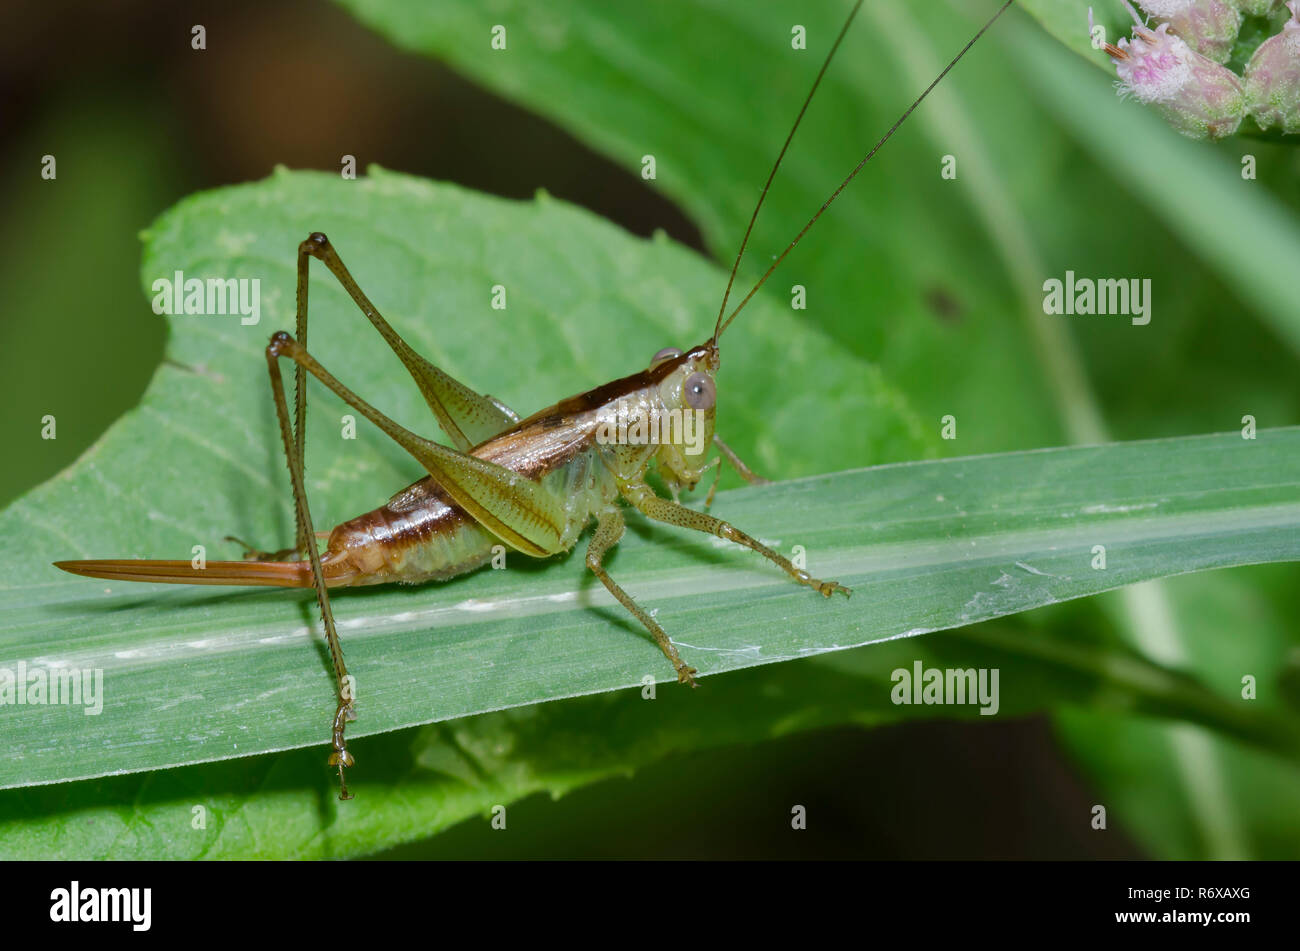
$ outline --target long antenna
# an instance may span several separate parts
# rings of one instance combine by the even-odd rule
[[[829,51],[809,92],[804,101],[763,187],[742,240],[726,286],[715,325],[713,340],[717,338],[735,278],[756,220],[771,185],[786,153],[808,107],[811,102],[830,63],[860,8],[864,0],[857,0]]]
[[[869,161],[892,136],[911,114],[945,77],[971,48],[992,26],[1015,0],[1007,0],[949,63],[860,161],[777,258],[726,320],[716,327],[712,340],[716,340],[818,219]]]

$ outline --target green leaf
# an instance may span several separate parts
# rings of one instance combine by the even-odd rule
[[[1119,38],[1130,36],[1132,21],[1118,0],[1019,0],[1018,5],[1031,14],[1050,34],[1090,62],[1108,72],[1114,72],[1109,59],[1103,52],[1092,48],[1089,30],[1089,13],[1091,9],[1093,23],[1105,27],[1105,40],[1114,44]]]
[[[686,345],[707,336],[722,274],[692,253],[665,240],[639,241],[587,213],[550,200],[508,202],[377,170],[357,183],[322,174],[279,174],[267,182],[189,198],[150,229],[142,277],[149,295],[155,279],[183,275],[260,280],[263,320],[246,326],[238,317],[174,317],[166,361],[141,403],[70,471],[11,506],[0,521],[0,537],[7,541],[2,659],[63,660],[107,669],[108,713],[64,724],[77,739],[50,749],[38,708],[3,775],[4,784],[45,782],[278,749],[319,741],[319,720],[298,703],[329,694],[329,682],[306,632],[311,615],[301,597],[109,585],[69,578],[48,564],[63,557],[186,555],[202,544],[211,559],[239,554],[223,537],[233,533],[274,549],[291,537],[291,510],[262,352],[272,330],[292,325],[296,244],[313,227],[328,230],[353,272],[414,346],[464,380],[528,411],[639,368],[664,344]],[[720,427],[760,469],[776,477],[822,471],[862,458],[906,458],[927,453],[915,418],[873,367],[840,353],[815,331],[760,301],[724,339]],[[510,630],[530,633],[526,642],[505,641],[512,667],[534,668],[526,655],[539,631],[581,620],[574,633],[615,632],[615,668],[638,656],[635,683],[648,669],[643,641],[619,615],[549,598],[574,596],[584,569],[580,558],[545,567],[516,555],[510,570],[477,576],[446,591],[358,591],[339,599],[345,639],[373,611],[408,615],[397,627],[428,632],[439,615],[461,632],[439,642],[416,638],[462,671],[437,691],[441,706],[427,707],[428,686],[442,677],[385,648],[380,668],[407,671],[406,691],[423,679],[418,705],[376,692],[368,729],[375,730],[613,686],[590,674],[540,687],[556,668],[584,669],[577,642],[548,641],[561,650],[521,682],[507,672],[495,692],[480,689],[492,656],[477,639],[483,624],[516,611]],[[342,404],[314,389],[308,439],[309,490],[318,524],[328,525],[374,507],[421,474],[418,465],[369,429],[356,440],[340,438]],[[350,384],[411,428],[437,434],[426,408],[393,356],[327,273],[317,267],[310,346]],[[491,310],[492,286],[507,287],[507,310]],[[492,610],[471,610],[471,597],[499,603]],[[270,728],[249,726],[264,715]]]
[[[892,671],[991,663],[1002,671],[1000,716],[1019,715],[1064,701],[1099,709],[1184,717],[1251,737],[1272,747],[1293,725],[1271,736],[1238,720],[1240,714],[1188,681],[1130,655],[1080,642],[1064,647],[986,625],[890,642],[869,649],[811,657],[798,663],[753,668],[706,682],[706,689],[687,691],[666,686],[648,700],[642,690],[627,690],[504,711],[353,741],[352,748],[365,759],[365,771],[353,779],[357,800],[340,805],[321,751],[312,749],[62,785],[0,791],[0,858],[330,858],[365,854],[430,835],[536,792],[558,797],[579,786],[632,772],[672,753],[696,752],[843,723],[874,724],[904,717],[965,715],[980,718],[977,708],[894,705]],[[664,855],[674,855],[676,828],[666,821]]]
[[[235,318],[174,318],[169,357],[138,411],[127,416],[73,469],[0,515],[10,586],[0,591],[4,666],[55,662],[105,670],[105,711],[96,717],[62,705],[8,710],[6,785],[50,782],[319,744],[329,712],[331,688],[304,594],[106,584],[59,575],[47,562],[72,555],[181,555],[232,530],[274,543],[289,537],[288,500],[269,475],[282,469],[262,377],[261,340],[291,319],[293,246],[304,216],[326,228],[397,327],[426,352],[474,383],[504,364],[514,370],[494,392],[527,408],[582,371],[580,333],[555,341],[554,312],[588,316],[590,335],[650,293],[687,324],[721,274],[668,242],[641,242],[556,201],[523,204],[499,201],[379,171],[358,182],[301,173],[191,198],[152,228],[143,275],[259,276],[266,305],[264,324],[244,326]],[[1285,464],[1300,435],[1286,430],[1247,443],[1234,436],[895,466],[721,494],[716,510],[787,548],[803,544],[814,569],[860,585],[855,601],[823,603],[739,552],[636,522],[612,565],[617,576],[667,622],[702,672],[717,672],[1005,614],[1167,572],[1294,556],[1295,491]],[[436,730],[354,745],[373,772],[355,780],[374,811],[337,814],[329,801],[320,751],[164,773],[152,783],[121,777],[45,796],[13,789],[7,810],[20,842],[49,850],[85,821],[99,832],[72,854],[329,855],[373,851],[538,789],[556,791],[648,761],[655,746],[634,729],[578,770],[547,746],[533,769],[505,757],[453,770],[456,744]],[[363,705],[355,735],[670,676],[655,648],[592,586],[578,558],[541,566],[516,560],[506,572],[484,571],[443,586],[341,592],[335,601]],[[762,450],[768,424],[797,442],[800,419],[814,412],[828,431],[850,431],[870,406],[883,452],[907,453],[911,422],[876,374],[774,309],[757,305],[727,340],[727,388],[749,402],[732,432]],[[327,396],[312,404],[309,486],[319,518],[348,516],[419,473],[377,439],[342,440]],[[341,293],[323,279],[313,293],[313,349],[377,402],[417,426],[424,415],[400,372]],[[1160,686],[1161,672],[1123,682],[1116,662],[1090,662],[1105,691],[1163,698],[1154,709],[1209,723],[1271,749],[1290,750],[1292,727],[1236,718],[1196,692]],[[788,680],[790,704],[754,721],[750,735],[888,713],[884,683],[866,695],[810,677],[807,692]],[[577,308],[568,299],[580,275],[535,250],[548,233],[562,233],[596,274],[618,273]],[[456,731],[494,749],[534,713],[458,722]],[[761,368],[776,365],[796,379],[842,380],[824,400],[774,390]],[[635,330],[609,335],[610,359],[632,367],[679,327],[636,341]],[[1043,645],[1058,699],[1090,663]],[[824,440],[783,468],[829,466],[864,449]],[[557,344],[546,362],[519,361],[488,339],[504,315],[524,354]],[[734,722],[700,710],[698,746],[736,738]],[[195,801],[227,819],[202,836],[188,823]],[[490,282],[510,288],[510,310],[491,316]],[[1106,542],[1112,561],[1104,573],[1089,568],[1093,541]],[[274,846],[258,831],[273,825],[286,836]],[[809,708],[809,695],[840,699]]]
[[[216,558],[229,531],[273,546],[290,538],[287,499],[269,475],[281,469],[263,377],[262,340],[291,318],[294,240],[306,221],[326,229],[360,281],[414,346],[467,381],[527,410],[579,387],[630,371],[665,342],[684,342],[721,280],[718,270],[667,241],[641,241],[560,202],[509,203],[378,170],[356,183],[321,174],[292,174],[187,199],[150,230],[143,276],[256,277],[262,281],[266,325],[245,326],[236,318],[176,317],[168,358],[138,411],[125,418],[69,472],[15,504],[0,520],[9,586],[0,591],[4,658],[105,670],[104,714],[52,706],[14,707],[7,724],[6,785],[41,783],[234,757],[319,743],[325,736],[332,686],[310,632],[313,613],[303,592],[158,588],[65,577],[47,565],[57,558],[119,555],[184,556],[198,543]],[[720,495],[716,511],[789,552],[803,545],[811,570],[859,586],[856,600],[825,602],[729,546],[636,523],[611,566],[616,578],[663,619],[693,663],[709,674],[983,620],[1161,575],[1295,557],[1300,506],[1290,465],[1300,434],[1287,429],[1249,441],[1230,436],[914,464],[814,477]],[[507,571],[482,571],[444,585],[340,592],[335,609],[362,700],[355,736],[671,677],[667,663],[572,557],[544,565],[514,555]],[[914,452],[911,423],[879,376],[779,310],[759,305],[725,338],[720,427],[770,461],[769,474],[815,470],[874,451]],[[309,425],[309,493],[321,524],[352,516],[419,475],[415,467],[379,439],[340,439],[339,404],[314,395]],[[414,392],[341,291],[322,280],[313,294],[312,348],[346,380],[413,428],[432,430]],[[1095,543],[1109,547],[1107,571],[1089,568]],[[508,310],[489,309],[495,282],[508,288]],[[773,366],[781,379],[817,382],[801,390],[771,386]]]
[[[650,759],[637,744],[647,738],[634,730],[607,730],[609,708],[604,705],[617,698],[628,698],[628,704],[640,704],[634,690],[564,704],[548,704],[520,715],[538,717],[537,734],[561,724],[561,715],[572,711],[572,723],[601,723],[600,731],[584,727],[565,737],[571,744],[604,744],[604,755],[583,764],[583,779],[558,748],[529,762],[530,770],[516,770],[513,764],[523,756],[484,760],[478,787],[472,796],[465,793],[466,769],[449,768],[435,781],[420,771],[437,770],[440,763],[456,756],[437,730],[469,730],[476,737],[475,748],[523,750],[510,746],[513,712],[456,722],[453,727],[421,728],[362,741],[357,745],[371,779],[360,778],[361,783],[373,783],[362,790],[375,812],[370,818],[348,813],[338,817],[330,800],[329,776],[321,767],[319,749],[274,758],[252,758],[152,774],[146,778],[123,777],[44,790],[7,790],[0,799],[0,814],[10,822],[0,827],[0,841],[31,846],[29,854],[48,854],[61,846],[68,854],[83,848],[97,850],[91,854],[348,855],[442,829],[449,822],[500,801],[509,801],[533,788],[561,791],[566,781],[585,781],[612,772],[624,771]],[[1033,356],[1015,340],[1015,323],[1003,323],[1009,291],[1000,285],[997,262],[983,251],[986,243],[977,227],[962,219],[961,207],[951,202],[952,189],[941,193],[928,180],[921,190],[907,179],[907,168],[925,169],[925,177],[932,180],[933,145],[944,146],[941,137],[926,146],[903,149],[898,163],[884,174],[891,183],[884,205],[864,199],[852,226],[828,247],[820,246],[810,266],[818,279],[811,284],[815,309],[805,316],[831,331],[846,352],[879,358],[894,371],[892,379],[906,379],[909,389],[917,392],[926,417],[957,407],[981,421],[974,439],[975,446],[1029,445],[1044,442],[1044,407],[1027,367],[1033,367]],[[713,48],[729,55],[696,59],[690,49],[678,50],[683,34],[691,34],[690,25],[677,24],[675,30],[649,31],[650,42],[632,58],[639,66],[625,86],[609,97],[610,113],[588,122],[591,137],[618,136],[623,122],[632,134],[623,136],[624,154],[634,169],[647,127],[636,101],[646,64],[662,66],[652,74],[663,80],[678,62],[693,64],[685,74],[693,81],[677,85],[673,96],[663,96],[652,104],[653,109],[680,116],[678,128],[666,125],[655,147],[662,157],[661,145],[667,143],[679,160],[678,169],[689,169],[697,161],[700,176],[674,174],[662,183],[679,190],[688,206],[696,210],[715,201],[725,214],[704,210],[701,219],[715,224],[705,231],[712,245],[730,251],[748,213],[753,186],[765,173],[771,149],[764,146],[769,132],[781,139],[788,118],[765,106],[760,115],[746,114],[747,104],[789,100],[793,105],[803,92],[803,73],[784,90],[788,95],[776,96],[789,74],[766,68],[773,50],[782,46],[762,31],[763,20],[752,18],[750,30],[740,32],[743,42],[727,42],[727,30],[710,34]],[[530,409],[525,400],[535,396],[539,403],[613,374],[604,370],[605,357],[627,360],[618,373],[642,364],[649,353],[666,343],[681,343],[679,323],[671,326],[674,339],[650,338],[641,351],[641,341],[625,341],[628,325],[658,319],[655,313],[645,313],[645,298],[637,298],[639,303],[629,306],[632,294],[612,307],[613,315],[581,320],[581,340],[595,325],[600,353],[566,367],[564,354],[537,347],[537,340],[517,348],[520,353],[541,352],[540,367],[517,362],[503,348],[485,346],[483,327],[499,326],[504,315],[486,310],[483,286],[497,277],[480,277],[477,272],[453,301],[466,300],[484,321],[469,328],[472,352],[469,356],[450,350],[445,354],[434,347],[465,328],[433,322],[430,301],[442,302],[465,268],[450,267],[436,282],[410,279],[410,272],[426,269],[422,254],[435,247],[444,255],[462,234],[430,236],[420,230],[424,222],[403,224],[402,237],[381,233],[373,260],[365,260],[366,251],[349,249],[334,224],[324,222],[356,271],[365,266],[368,273],[392,278],[383,283],[384,294],[419,285],[420,294],[409,305],[435,329],[402,328],[412,334],[419,347],[470,382],[516,403],[517,408]],[[157,519],[150,532],[135,533],[138,554],[183,556],[201,524],[201,532],[253,534],[253,540],[266,545],[282,544],[289,536],[280,461],[275,450],[272,420],[265,399],[265,378],[259,375],[264,332],[272,328],[266,320],[251,338],[240,338],[241,370],[233,378],[233,387],[218,387],[200,395],[230,402],[231,412],[246,412],[247,405],[264,414],[242,443],[236,442],[241,450],[216,463],[205,455],[201,460],[220,467],[219,479],[200,471],[195,486],[204,491],[218,490],[211,498],[198,498],[199,491],[188,502],[198,513],[182,531],[161,523],[172,515],[168,508],[150,506],[147,512]],[[737,433],[750,444],[744,447],[752,456],[759,453],[768,475],[794,475],[860,464],[868,459],[907,459],[933,450],[931,444],[918,437],[915,417],[903,405],[895,392],[878,378],[870,387],[868,423],[876,424],[883,409],[884,422],[865,442],[821,439],[822,427],[803,426],[792,414],[778,439],[772,433],[770,420],[743,413],[723,430],[734,442]],[[1064,147],[1036,111],[1007,115],[1020,107],[1019,89],[1012,83],[1013,95],[1007,96],[1007,82],[980,72],[981,79],[989,77],[999,123],[976,117],[976,126],[990,131],[998,167],[1009,167],[1008,156],[1021,156],[1013,181],[1041,183],[1015,189],[1015,199],[1023,204],[1029,221],[1051,220],[1051,231],[1044,231],[1045,241],[1061,240],[1052,236],[1060,228],[1062,234],[1077,235],[1091,221],[1096,225],[1096,241],[1113,245],[1111,236],[1103,233],[1101,216],[1085,201],[1071,221],[1071,206],[1055,199],[1041,203],[1041,193],[1096,193],[1096,185],[1077,166],[1059,168],[1059,159],[1075,150]],[[775,734],[790,719],[802,722],[799,711],[818,706],[821,695],[858,697],[814,678],[801,678],[793,672],[837,659],[873,656],[905,643],[914,656],[927,656],[942,637],[960,638],[963,634],[930,637],[874,647],[870,650],[815,658],[803,665],[782,664],[782,677],[748,681],[741,688],[741,678],[765,674],[764,670],[706,681],[707,689],[696,693],[722,695],[753,717],[753,730],[730,732],[718,708],[687,707],[698,730],[681,742],[702,746]],[[1107,369],[1121,381],[1114,394],[1147,413],[1152,406],[1184,413],[1192,425],[1170,425],[1162,416],[1165,431],[1195,431],[1197,428],[1217,428],[1223,422],[1195,417],[1197,407],[1218,409],[1223,403],[1213,385],[1231,390],[1225,381],[1199,373],[1187,362],[1187,353],[1171,346],[1167,336],[1152,338],[1152,349],[1128,346],[1124,352],[1140,370],[1140,380],[1111,358],[1114,348],[1106,343]],[[340,444],[333,415],[322,416],[316,409],[312,424],[312,451],[321,454],[312,460],[313,498],[338,502],[336,517],[353,514],[348,505],[371,506],[404,479],[415,477],[406,467],[409,463],[389,447],[370,445],[356,449],[344,466],[335,464]],[[383,354],[372,333],[354,337],[352,324],[361,322],[343,306],[335,288],[314,291],[314,299],[327,316],[321,317],[333,330],[313,331],[313,349],[340,348],[334,355],[322,353],[328,365],[334,366],[348,382],[365,382],[365,393],[381,392],[380,408],[404,411],[408,424],[429,429],[422,411],[395,361],[376,360],[376,368],[364,367],[370,349]],[[838,166],[846,146],[851,154],[857,136],[845,143],[846,127],[858,133],[899,105],[879,91],[901,89],[897,75],[891,76],[889,36],[876,35],[884,55],[863,57],[874,68],[879,64],[874,86],[862,83],[861,68],[853,79],[854,97],[866,95],[850,112],[840,111],[846,100],[834,101],[836,110],[825,113],[837,122],[835,134],[819,140],[834,146],[838,135],[839,150],[804,158],[801,166],[792,155],[787,171],[795,171],[801,193],[814,204],[824,198],[825,183],[842,170]],[[1142,697],[1165,696],[1159,715],[1182,716],[1233,733],[1232,718],[1223,708],[1211,713],[1213,697],[1170,703],[1162,691],[1150,685],[1169,675],[1149,666],[1121,691],[1114,670],[1122,665],[1103,648],[1077,660],[1078,667],[1094,670],[1098,696],[1082,698],[1103,709],[1108,701],[1143,709]],[[1013,656],[1024,662],[1026,648],[1040,649],[1053,659],[1034,685],[1040,687],[1039,705],[1074,696],[1062,671],[1070,666],[1068,636],[1071,629],[1037,631],[1043,640],[1029,642],[1022,630],[1012,630],[1007,638]],[[260,273],[267,261],[282,269],[274,282],[283,298],[276,302],[276,314],[286,325],[292,283],[290,273],[292,247],[307,229],[321,226],[324,215],[316,205],[297,211],[311,220],[297,220],[274,231],[274,239],[255,249],[264,256],[244,273]],[[803,380],[828,381],[836,397],[827,401],[826,430],[856,437],[864,424],[833,405],[841,389],[815,353],[812,360],[788,362],[781,347],[762,366],[789,368],[794,392],[803,392]],[[582,108],[588,95],[601,99],[601,87],[608,80],[607,69],[601,58],[559,57],[559,61],[579,64],[561,95],[548,97],[547,109]],[[741,361],[729,355],[723,394],[723,412],[740,396],[757,400],[767,414],[791,394],[774,388],[772,373],[751,376],[749,382],[731,376],[742,371]],[[266,194],[253,214],[234,203],[230,227],[206,234],[202,228],[195,243],[208,242],[207,246],[187,248],[184,260],[200,260],[214,237],[238,245],[261,230],[245,222],[258,222],[285,195]],[[938,276],[956,286],[961,318],[972,322],[956,329],[931,326],[934,316],[922,304]],[[211,800],[212,790],[227,790],[220,803],[227,821],[219,843],[190,831],[190,802]],[[143,448],[123,470],[128,485],[141,486],[141,473],[156,472],[163,468],[146,450],[158,447],[147,425],[128,432]],[[802,694],[771,721],[741,702],[753,688],[767,691],[789,688]],[[1178,261],[1179,289],[1208,313],[1221,294],[1208,275],[1186,273],[1185,262]],[[532,322],[550,320],[549,334],[561,338],[570,324],[565,300],[549,319],[540,306],[511,331],[533,334]],[[95,540],[102,516],[97,515],[96,499],[90,497],[78,513],[92,531],[84,536],[81,525],[61,525],[67,535],[62,544]],[[567,230],[541,228],[543,235],[531,233],[519,245],[534,245],[533,253],[564,255]],[[1274,749],[1285,749],[1288,729],[1264,730],[1255,719],[1234,733]],[[1256,349],[1237,363],[1248,368],[1251,381],[1260,380],[1261,390],[1273,371],[1277,354],[1260,354]],[[788,205],[779,219],[768,209],[772,243],[789,239],[788,226],[810,210]],[[1163,246],[1168,239],[1148,223],[1131,223],[1129,246]],[[328,679],[320,659],[308,660],[309,673],[320,681],[304,706],[328,705]],[[46,545],[44,512],[27,510],[31,524],[10,533],[26,545],[34,538]],[[198,405],[192,418],[203,420],[204,427],[194,433],[200,439],[212,431],[223,436],[238,432],[228,419],[215,419]],[[176,618],[209,611],[216,603],[219,616],[223,598],[239,599],[237,592],[196,602],[180,601]],[[891,228],[886,256],[875,254],[863,237],[877,222],[886,222]],[[861,713],[863,703],[827,703],[825,722],[842,722]],[[792,343],[797,351],[804,333],[793,321],[782,320],[776,335],[782,344]],[[701,292],[692,328],[709,322],[717,298]],[[555,571],[570,571],[561,584],[576,589],[581,573],[574,562],[539,570],[549,580]],[[605,636],[636,643],[637,631],[623,626],[613,612]],[[428,589],[408,593],[418,603],[459,597],[464,589],[455,592]],[[466,38],[477,35],[470,29],[457,33],[442,21],[447,42],[460,45],[468,54],[476,50]],[[602,232],[594,240],[595,252],[584,241],[576,244],[577,255],[604,262],[598,252],[603,250],[608,236]],[[294,595],[270,596],[251,610],[260,611],[263,603],[271,612],[283,612]],[[933,38],[938,53],[948,51],[947,42],[968,27],[961,23]],[[222,674],[207,678],[220,681],[243,660],[245,652],[233,652],[224,658]],[[189,349],[200,358],[195,364],[203,373],[208,373],[207,348],[195,339]],[[115,497],[115,529],[128,535],[121,496]],[[352,595],[351,606],[367,610],[379,592]],[[609,40],[616,26],[588,23],[598,40]],[[693,110],[717,104],[713,121],[696,121]],[[743,70],[744,58],[733,54],[752,46],[749,57],[759,65],[759,72]],[[1178,370],[1176,377],[1161,377],[1152,355]],[[423,750],[433,750],[407,783],[403,771],[424,755]],[[521,97],[532,88],[536,78],[525,74],[515,85]],[[82,477],[107,464],[106,452],[98,455],[91,466],[83,465]],[[570,29],[562,18],[552,20],[552,41]],[[671,281],[650,281],[647,290],[662,297]],[[347,215],[349,231],[369,220],[368,213]],[[746,332],[741,328],[759,312],[751,309],[737,326],[736,346]],[[94,495],[94,484],[71,478],[76,491]],[[305,605],[296,613],[296,623],[305,627],[313,613]],[[1216,345],[1207,347],[1220,371],[1225,351]],[[659,745],[648,744],[655,753],[674,747],[671,733]],[[174,477],[181,483],[195,475],[194,468],[181,468]],[[851,363],[860,374],[876,373],[860,358]],[[386,311],[390,300],[366,282],[368,288]],[[535,381],[557,361],[558,378]],[[655,663],[663,663],[644,642],[636,647]],[[909,716],[924,712],[922,708],[888,708],[883,717],[904,709]],[[625,581],[626,557],[614,562],[617,575]],[[467,253],[470,266],[496,260]],[[994,647],[979,645],[978,660],[987,660]],[[971,429],[965,429],[961,446],[965,451],[972,445]],[[1139,420],[1132,432],[1160,430]],[[246,405],[231,389],[255,394]],[[1195,379],[1195,386],[1169,385],[1170,380]],[[964,97],[987,113],[989,109],[977,96]],[[492,61],[490,72],[505,74],[504,63]],[[315,440],[322,432],[330,432],[323,451]],[[232,255],[217,255],[218,267],[228,266]],[[1019,171],[1025,163],[1039,168],[1040,175]],[[371,482],[386,486],[379,496],[368,490]],[[112,451],[130,453],[122,437]],[[351,377],[345,368],[362,363],[362,371]],[[715,567],[729,571],[728,563],[738,556],[728,556]],[[941,11],[919,13],[931,24]],[[864,702],[869,710],[879,703],[879,693]],[[374,468],[357,476],[352,463]],[[656,530],[652,538],[682,543]],[[1241,337],[1236,328],[1222,332],[1231,340]],[[693,556],[701,552],[699,544],[683,546]],[[965,80],[964,90],[981,88],[981,83]],[[961,69],[978,69],[978,59],[969,60]],[[203,381],[183,381],[175,392]],[[83,614],[68,613],[70,623],[78,623]],[[152,589],[138,588],[137,603]],[[18,575],[34,566],[25,558]],[[898,149],[907,139],[901,135],[890,149]],[[585,275],[599,268],[572,267]],[[661,615],[667,622],[674,609],[666,607]],[[67,557],[66,547],[47,557]],[[1025,710],[1028,707],[1007,703],[1005,709]],[[450,308],[453,325],[462,311]],[[225,500],[234,492],[240,496],[226,507]],[[707,279],[717,285],[720,279],[715,271]],[[331,208],[340,208],[333,194],[328,202]],[[151,491],[157,482],[142,486],[141,493]],[[1051,209],[1046,217],[1029,209]],[[178,594],[175,590],[162,590],[164,598]],[[299,642],[305,657],[309,653],[304,639]],[[512,294],[511,317],[519,300]],[[826,30],[812,32],[824,42]],[[856,119],[848,124],[840,118],[851,114]],[[160,378],[167,378],[175,369],[164,369]],[[487,27],[473,23],[468,24],[481,32]],[[779,300],[785,288],[773,288]],[[418,234],[407,243],[407,230]],[[341,315],[331,323],[331,309]],[[92,845],[86,834],[97,831]],[[1134,659],[1134,666],[1141,671],[1143,662]],[[175,421],[184,415],[181,411],[170,416]],[[688,704],[697,698],[689,696],[680,701]],[[1144,693],[1137,683],[1148,680]],[[767,246],[755,245],[760,256]],[[583,384],[572,381],[585,373]],[[752,129],[752,136],[734,133]],[[326,521],[317,507],[317,521]],[[827,16],[827,26],[839,13]],[[1189,309],[1169,307],[1181,314]],[[498,383],[504,377],[518,382]],[[637,320],[622,319],[630,312]],[[457,368],[451,359],[464,361]],[[761,524],[749,526],[763,532]],[[815,716],[805,721],[817,725]],[[410,795],[418,784],[419,795]],[[798,453],[785,451],[795,445]],[[847,201],[836,208],[849,208]],[[731,500],[719,502],[730,507]]]
[[[810,288],[814,317],[850,351],[872,356],[929,419],[952,411],[969,421],[960,448],[993,451],[1072,440],[1097,441],[1103,428],[1127,438],[1222,429],[1248,412],[1275,425],[1297,422],[1294,360],[1300,336],[1290,262],[1300,257],[1300,186],[1290,149],[1238,138],[1213,146],[1177,137],[1153,112],[1115,96],[1113,65],[1089,44],[1086,1],[1032,0],[1019,4],[1092,66],[1086,67],[1013,9],[969,55],[829,211],[772,282],[782,294],[787,273]],[[681,3],[668,8],[579,2],[496,5],[489,18],[472,2],[440,4],[436,10],[407,0],[345,0],[345,5],[400,46],[439,58],[493,90],[548,117],[634,173],[646,152],[658,156],[658,186],[689,210],[718,259],[728,262],[751,209],[752,199],[846,8],[754,2],[727,6]],[[771,250],[783,246],[859,156],[972,33],[994,4],[891,2],[866,4],[800,129],[755,232],[750,276]],[[1102,319],[1044,323],[1040,287],[1065,273],[1149,278],[1158,300],[1152,325],[1138,330]],[[1248,792],[1226,800],[1256,847],[1289,839]],[[1154,752],[1142,773],[1121,761],[1108,773],[1141,795],[1168,780]],[[1263,630],[1248,625],[1233,647],[1271,652],[1259,675],[1271,678],[1285,653]],[[1092,4],[1110,39],[1129,34],[1130,19],[1117,2]],[[507,52],[485,52],[488,28],[506,23],[512,42]],[[796,18],[809,29],[806,55],[789,49],[790,22]],[[1189,854],[1170,837],[1143,837],[1160,854]],[[944,154],[958,158],[958,178],[942,182],[936,172]],[[1272,600],[1295,602],[1286,585],[1271,586]],[[1258,179],[1241,177],[1246,144]],[[1199,838],[1193,826],[1176,837],[1181,843]],[[1211,773],[1215,766],[1200,756],[1194,770]],[[926,303],[947,300],[946,316]],[[1177,787],[1159,801],[1182,798]]]

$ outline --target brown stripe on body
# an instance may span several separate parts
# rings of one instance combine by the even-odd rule
[[[355,573],[352,585],[450,578],[488,562],[497,539],[454,502],[431,477],[423,478],[396,495],[385,505],[339,525],[331,534],[325,563],[336,571],[346,562]],[[470,454],[536,480],[563,467],[594,445],[601,409],[648,388],[654,388],[693,352],[565,399],[542,410],[473,448]]]
[[[655,366],[606,383],[580,394],[565,399],[532,415],[482,445],[484,447],[504,437],[541,428],[552,428],[574,421],[578,417],[588,414],[648,387],[656,387],[688,360],[697,358],[708,347],[700,345],[675,358],[664,360]],[[474,454],[479,455],[476,448]]]
[[[397,494],[385,505],[338,525],[330,535],[325,560],[329,565],[347,561],[358,575],[352,584],[370,584],[396,581],[411,582],[450,578],[476,568],[490,559],[493,537],[462,509],[456,505],[430,477],[426,477]]]

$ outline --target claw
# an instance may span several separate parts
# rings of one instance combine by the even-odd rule
[[[353,798],[347,788],[344,774],[344,770],[354,765],[355,760],[347,749],[344,733],[346,722],[356,721],[355,707],[351,702],[340,699],[334,720],[332,741],[333,749],[328,759],[328,765],[337,767],[340,785],[339,800],[345,801]]]
[[[345,764],[341,762],[337,763],[340,786],[339,801],[347,801],[354,798],[347,788],[344,773]],[[336,757],[331,756],[331,761]],[[352,765],[350,762],[345,765]]]

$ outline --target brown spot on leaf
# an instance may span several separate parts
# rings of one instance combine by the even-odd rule
[[[963,309],[959,301],[946,289],[937,285],[932,285],[925,292],[924,299],[927,306],[943,323],[958,323],[962,315]]]

